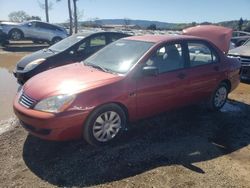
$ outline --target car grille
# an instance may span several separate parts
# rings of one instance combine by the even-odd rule
[[[21,97],[19,99],[19,103],[24,106],[24,107],[29,108],[33,107],[36,102],[37,101],[33,99],[26,95],[27,94],[22,93]]]
[[[242,63],[250,63],[250,57],[244,56],[240,56],[240,59]]]

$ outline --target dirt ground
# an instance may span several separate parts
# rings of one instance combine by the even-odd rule
[[[250,187],[250,84],[243,83],[229,96],[230,100],[220,112],[214,113],[207,111],[203,105],[188,107],[131,124],[131,129],[124,134],[115,144],[98,148],[90,146],[83,141],[65,142],[61,143],[44,141],[29,135],[19,124],[15,118],[3,121],[0,126],[9,127],[7,132],[0,132],[0,187],[86,187],[90,186],[97,187],[117,187],[121,188],[130,187],[160,187],[164,188],[171,187]]]

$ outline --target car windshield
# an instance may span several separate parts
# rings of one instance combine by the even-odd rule
[[[129,40],[125,39],[121,39],[109,45],[87,59],[83,62],[85,65],[89,65],[95,67],[100,67],[104,70],[107,70],[116,73],[120,74],[124,74],[128,72],[133,65],[137,62],[144,53],[148,51],[150,47],[154,45],[154,43],[141,41]]]
[[[250,39],[244,43],[244,46],[250,46]]]
[[[66,38],[53,45],[49,48],[50,50],[60,52],[65,50],[72,46],[78,42],[84,39],[85,37],[89,35],[90,34],[85,33],[87,34],[79,35],[74,35]]]

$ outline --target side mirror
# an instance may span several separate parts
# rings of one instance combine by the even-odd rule
[[[28,23],[28,27],[31,27],[32,25],[32,23]]]
[[[148,76],[157,76],[159,72],[158,68],[154,66],[146,66],[144,67],[143,67],[142,71],[143,75]]]

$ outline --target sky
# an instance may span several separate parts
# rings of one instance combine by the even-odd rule
[[[179,23],[196,22],[198,23],[207,21],[210,22],[216,22],[232,20],[238,20],[241,18],[250,20],[250,0],[176,0],[78,0],[77,2],[79,11],[81,15],[81,21],[91,20],[95,18],[104,19],[114,19],[118,18],[122,19],[126,18],[168,22],[171,23]],[[44,22],[45,20],[45,11],[39,7],[39,1],[44,3],[44,0],[0,0],[0,20],[8,20],[8,14],[14,11],[22,10],[32,16],[40,16]],[[52,8],[49,12],[50,22],[55,23],[65,22],[68,18],[68,13],[67,0],[61,0],[61,2],[57,2],[56,0],[50,0],[53,4]]]

